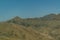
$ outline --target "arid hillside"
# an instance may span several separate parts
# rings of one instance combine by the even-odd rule
[[[57,14],[50,14],[43,17],[35,18],[28,18],[24,19],[17,16],[13,18],[10,20],[3,22],[0,23],[0,40],[60,40],[60,17],[59,19],[60,15],[60,14],[55,15]]]
[[[11,23],[10,24],[8,23],[0,23],[0,40],[54,40],[54,38],[50,36],[43,33],[41,33],[31,28],[26,28],[21,25],[19,25]]]

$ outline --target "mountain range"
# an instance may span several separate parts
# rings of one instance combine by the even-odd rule
[[[42,17],[34,18],[21,18],[18,16],[15,17],[9,20],[2,22],[0,22],[0,40],[60,40],[60,14],[50,14]]]

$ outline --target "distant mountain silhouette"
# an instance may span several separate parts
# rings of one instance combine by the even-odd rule
[[[59,15],[53,14],[49,14],[51,15],[47,15],[41,18],[41,20],[60,20],[60,17],[59,19],[60,15],[58,14]]]
[[[36,18],[28,18],[24,19],[17,16],[12,19],[7,21],[7,22],[12,23],[13,23],[25,26],[32,26],[30,25],[34,26],[38,26],[36,27],[43,26],[43,24],[47,26],[47,25],[42,22],[43,21],[59,21],[60,20],[59,16],[60,18],[60,14],[55,15],[57,14],[50,14],[42,17]],[[43,23],[40,23],[41,22]]]

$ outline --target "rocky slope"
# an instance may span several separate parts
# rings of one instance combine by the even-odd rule
[[[5,22],[0,23],[0,40],[60,40],[60,17],[59,19],[60,15],[60,14],[49,14],[51,15],[47,15],[43,17],[37,18],[30,18],[24,19],[17,16],[13,18],[12,19]]]

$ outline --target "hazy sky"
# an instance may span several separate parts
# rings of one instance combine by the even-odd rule
[[[60,13],[60,0],[0,0],[0,21],[5,20],[7,20],[15,16],[19,16],[23,18],[34,17],[38,17],[46,15],[52,13]]]

